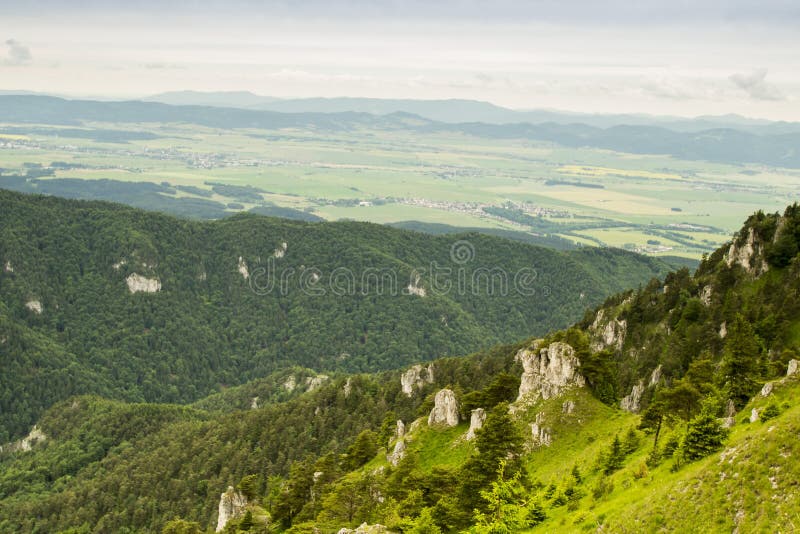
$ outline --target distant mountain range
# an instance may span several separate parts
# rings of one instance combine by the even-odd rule
[[[362,98],[352,97],[285,99],[259,95],[249,92],[212,92],[179,91],[162,93],[141,100],[176,105],[218,106],[273,111],[285,113],[330,113],[361,112],[376,115],[386,115],[401,112],[413,114],[435,121],[449,123],[479,122],[492,124],[525,123],[537,124],[549,122],[560,124],[583,124],[600,128],[607,128],[620,125],[641,126],[658,126],[681,132],[694,132],[712,129],[731,128],[762,134],[800,133],[800,123],[776,122],[763,119],[753,119],[734,114],[690,118],[641,114],[594,114],[552,110],[516,110],[498,106],[488,102],[462,99],[430,100]]]
[[[342,111],[333,113],[314,111],[289,113],[263,110],[192,105],[182,106],[140,101],[112,102],[73,100],[34,95],[0,96],[0,122],[77,125],[87,121],[111,123],[184,122],[219,128],[261,128],[268,129],[291,128],[313,128],[319,131],[345,131],[364,127],[425,133],[452,132],[492,139],[527,139],[548,142],[570,147],[590,147],[637,154],[665,154],[685,159],[732,163],[754,163],[787,168],[800,168],[800,127],[793,133],[789,122],[760,126],[762,130],[776,129],[781,133],[755,133],[751,131],[755,126],[720,127],[698,131],[681,131],[660,126],[623,124],[606,128],[578,123],[565,124],[553,121],[536,124],[525,122],[503,124],[466,120],[456,123],[433,120],[408,112],[377,115],[361,111]]]

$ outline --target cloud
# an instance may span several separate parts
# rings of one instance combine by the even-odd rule
[[[18,41],[14,39],[8,39],[4,42],[8,49],[7,58],[2,62],[7,65],[18,66],[29,64],[33,59],[29,48]]]
[[[774,86],[765,81],[768,70],[762,68],[747,74],[739,73],[732,74],[729,78],[738,88],[744,91],[754,100],[775,101],[785,100],[785,96]]]

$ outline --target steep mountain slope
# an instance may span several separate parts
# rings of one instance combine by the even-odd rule
[[[338,532],[341,527],[380,522],[394,532],[473,532],[688,531],[792,531],[800,495],[792,489],[799,472],[792,457],[797,454],[800,324],[800,206],[794,205],[783,216],[755,214],[731,243],[704,260],[695,276],[683,269],[639,290],[613,296],[573,328],[463,358],[446,358],[400,371],[336,377],[322,383],[300,368],[231,390],[192,407],[131,405],[86,396],[64,402],[47,412],[29,441],[0,456],[0,531],[55,531],[76,526],[78,532],[167,531],[199,532],[216,524],[219,495],[231,484],[228,531]],[[251,395],[275,402],[260,408]]]
[[[434,237],[366,223],[308,223],[244,215],[211,223],[191,222],[111,204],[79,202],[0,191],[0,412],[0,443],[23,434],[51,402],[79,393],[93,393],[127,401],[190,402],[229,385],[240,384],[294,364],[322,371],[378,371],[444,355],[463,353],[569,324],[614,291],[644,282],[667,271],[666,263],[616,250],[571,251],[561,252],[477,234]]]

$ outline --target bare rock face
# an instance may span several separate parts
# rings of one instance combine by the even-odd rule
[[[294,376],[292,375],[287,378],[283,383],[283,387],[286,391],[291,392],[296,388],[296,380]]]
[[[288,248],[288,244],[284,241],[281,245],[274,250],[273,255],[274,258],[279,259],[284,257]]]
[[[643,383],[641,380],[639,383],[633,386],[631,393],[622,399],[620,405],[623,410],[633,413],[638,413],[641,406],[641,398],[645,388]]]
[[[768,397],[772,392],[774,387],[772,382],[766,382],[760,391],[760,395],[763,397]]]
[[[431,411],[428,420],[428,426],[439,425],[444,425],[450,427],[458,425],[459,421],[459,415],[458,404],[454,392],[449,389],[442,389],[435,395],[435,406]]]
[[[405,455],[406,448],[406,444],[405,439],[401,437],[401,438],[396,441],[394,448],[391,454],[386,457],[390,464],[396,467]]]
[[[159,280],[145,277],[136,273],[133,273],[126,278],[126,282],[131,293],[143,292],[148,293],[155,293],[161,290],[161,284]]]
[[[702,303],[706,306],[710,306],[713,294],[713,288],[709,285],[707,285],[702,288],[700,295],[700,299]]]
[[[378,524],[372,525],[368,525],[367,523],[364,523],[355,529],[343,528],[338,531],[337,534],[392,534],[385,526]]]
[[[656,385],[660,382],[662,374],[662,365],[659,364],[653,371],[650,378],[649,385],[651,387]]]
[[[531,423],[532,443],[533,447],[550,446],[552,443],[552,437],[550,429],[544,427],[544,413],[540,413],[537,414],[535,422]]]
[[[401,384],[402,392],[410,398],[413,394],[415,389],[419,389],[425,386],[424,385],[433,383],[434,379],[434,367],[432,363],[426,368],[418,364],[413,366],[401,375]]]
[[[348,398],[352,392],[352,385],[351,380],[353,380],[349,377],[348,377],[343,387],[343,393],[346,399],[347,398]]]
[[[570,400],[565,402],[562,405],[562,413],[567,414],[571,414],[574,412],[575,406],[575,402]]]
[[[26,452],[32,450],[34,446],[47,440],[47,436],[36,426],[34,426],[27,436],[15,442],[9,443],[4,446],[0,446],[0,453]]]
[[[13,273],[14,271],[14,269],[10,261],[6,261],[4,268],[5,272],[9,273]]]
[[[759,410],[755,408],[753,408],[751,412],[750,419],[749,418],[750,423],[754,423],[758,421],[760,416]]]
[[[251,398],[250,408],[253,409],[258,409],[259,407],[259,397],[257,396],[255,396]]]
[[[793,376],[793,375],[797,374],[798,370],[799,362],[793,359],[788,362],[786,377],[787,376]]]
[[[719,337],[724,340],[727,335],[727,326],[726,322],[722,322],[719,329]]]
[[[732,428],[735,424],[735,413],[736,415],[735,405],[733,401],[729,399],[726,405],[725,417],[724,417],[722,426],[725,428]]]
[[[405,425],[402,420],[398,420],[396,424],[396,438],[399,439],[404,437],[405,435]]]
[[[412,295],[422,297],[426,297],[426,292],[425,288],[421,284],[421,278],[417,273],[410,281],[410,282],[406,289],[409,295]]]
[[[551,343],[548,347],[539,349],[539,343],[535,342],[531,349],[521,349],[515,357],[522,362],[524,370],[521,380],[517,401],[526,400],[535,401],[539,398],[548,399],[556,396],[569,387],[584,387],[585,379],[578,372],[580,363],[574,354],[574,350],[570,345],[560,342]]]
[[[325,383],[329,378],[327,375],[321,375],[323,374],[312,377],[306,377],[306,381],[307,391],[313,391],[317,389]]]
[[[747,236],[744,242],[737,246],[735,242],[731,245],[726,256],[726,263],[730,267],[736,264],[740,265],[747,273],[755,276],[759,276],[768,270],[768,266],[763,257],[763,243],[756,237],[754,229],[750,228]]]
[[[43,312],[43,306],[39,300],[31,300],[25,303],[25,307],[30,311],[40,316]]]
[[[486,411],[482,408],[478,408],[471,411],[470,426],[464,438],[469,441],[476,437],[476,431],[481,428],[486,418]]]
[[[215,532],[219,532],[224,529],[229,520],[239,518],[244,514],[247,504],[247,500],[245,496],[233,488],[233,486],[229,486],[226,492],[221,494],[218,511],[218,521]]]
[[[590,329],[593,335],[593,339],[591,343],[591,350],[598,351],[611,347],[621,351],[627,331],[627,322],[624,320],[611,319],[605,322],[605,310],[600,309]]]
[[[241,255],[238,259],[238,264],[237,269],[244,279],[247,280],[249,277],[249,270],[247,264]]]

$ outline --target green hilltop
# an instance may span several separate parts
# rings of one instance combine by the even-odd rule
[[[682,269],[610,297],[569,328],[526,332],[517,343],[488,347],[463,357],[448,356],[410,367],[373,372],[299,359],[291,366],[259,369],[260,377],[186,405],[127,402],[121,395],[64,397],[43,413],[30,436],[0,452],[0,532],[207,532],[219,525],[227,532],[478,532],[791,531],[797,522],[797,433],[800,428],[798,365],[800,345],[800,206],[794,205],[780,215],[754,214],[730,243],[704,259],[695,273]],[[207,224],[179,222],[194,231],[178,232],[173,219],[104,205],[15,196],[3,204],[46,205],[59,214],[83,211],[83,224],[115,217],[173,223],[152,242],[164,246],[185,240],[189,266],[202,256],[201,242],[186,236],[235,227],[227,239],[240,239],[248,224],[278,225],[275,220],[246,218]],[[43,314],[26,318],[20,305],[3,309],[13,335],[24,335],[24,347],[55,348],[66,345],[40,320],[67,300],[43,301]],[[365,224],[336,227],[379,232],[371,246],[397,257],[416,239],[428,243],[426,253],[446,255],[452,242]],[[168,284],[182,283],[168,257],[157,254],[163,292],[138,298],[163,297]],[[37,228],[34,216],[15,227],[35,259]],[[228,291],[236,280],[236,247],[228,243],[220,257],[229,263]],[[482,236],[510,258],[524,246]],[[289,252],[300,240],[283,227],[266,250],[286,239]],[[323,232],[327,224],[279,223],[306,232]],[[114,378],[97,366],[92,369],[114,393]],[[102,285],[123,281],[109,265]],[[119,248],[102,256],[104,262],[119,261]],[[491,316],[503,309],[475,303]],[[42,360],[26,367],[34,378]],[[393,247],[387,236],[408,242]],[[602,261],[593,261],[595,273],[602,273]],[[61,358],[79,358],[62,348]],[[62,214],[61,226],[76,224]],[[125,286],[115,294],[125,303]],[[618,266],[631,257],[613,257]],[[482,243],[474,242],[478,259]]]

